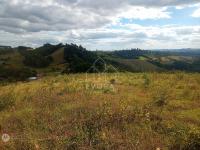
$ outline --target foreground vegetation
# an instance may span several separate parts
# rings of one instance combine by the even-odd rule
[[[9,134],[11,138],[9,142],[0,141],[0,149],[16,149],[20,150],[35,149],[111,149],[156,150],[156,149],[187,150],[200,150],[200,144],[200,74],[177,73],[173,74],[161,73],[122,73],[118,74],[90,74],[86,76],[85,74],[67,75],[51,76],[32,82],[21,82],[0,86],[0,131],[1,135],[5,133]]]

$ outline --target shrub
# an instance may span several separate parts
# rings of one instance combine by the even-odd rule
[[[144,83],[143,84],[145,88],[149,88],[148,87],[150,83],[150,80],[146,74],[143,75]]]
[[[2,111],[9,108],[10,107],[14,105],[14,101],[11,95],[6,95],[4,96],[0,96],[0,111]]]
[[[179,71],[176,75],[176,77],[178,80],[182,80],[184,78],[184,74],[180,72]]]
[[[189,129],[191,130],[187,131],[186,130],[183,132],[178,131],[180,130],[176,131],[176,137],[174,141],[176,141],[171,145],[170,149],[173,150],[199,150],[200,148],[200,130],[198,130],[194,129],[196,130],[191,129],[193,130]],[[181,132],[181,136],[180,134]],[[180,136],[177,136],[178,135]]]
[[[188,133],[188,137],[185,145],[183,149],[184,150],[199,150],[200,148],[200,130],[193,130]]]
[[[165,91],[158,91],[158,93],[154,96],[153,100],[154,98],[154,104],[159,107],[163,107],[168,104],[168,99],[169,97],[167,92]]]
[[[116,80],[115,79],[111,79],[110,82],[110,84],[115,84],[116,82]]]

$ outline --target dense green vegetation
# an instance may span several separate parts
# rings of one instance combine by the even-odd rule
[[[0,65],[0,78],[1,82],[3,80],[12,81],[21,80],[25,80],[29,77],[36,76],[36,72],[35,71],[31,69],[26,67],[22,68],[10,68],[4,67]]]
[[[66,44],[64,50],[64,59],[69,63],[69,67],[67,71],[70,72],[74,73],[81,72],[86,72],[92,65],[94,61],[98,58],[97,55],[92,52],[88,51],[84,48],[82,46],[78,46],[74,44]]]
[[[120,58],[131,59],[137,59],[141,56],[142,56],[146,57],[144,56],[153,53],[151,51],[147,51],[139,49],[132,49],[130,50],[123,50],[111,52],[110,51],[111,55],[116,56]]]
[[[13,52],[13,49],[12,48],[6,49],[2,49],[4,48],[0,49],[0,55],[11,53]]]
[[[175,61],[171,63],[165,64],[163,64],[158,61],[152,61],[150,60],[149,62],[167,70],[177,70],[189,72],[200,72],[200,58],[198,58],[198,59],[190,63],[182,61]]]
[[[23,63],[27,66],[38,68],[43,68],[49,66],[49,65],[52,61],[52,58],[49,56],[48,55],[55,51],[57,48],[57,46],[51,46],[50,44],[46,44],[42,47],[38,48],[34,50],[28,50],[28,48],[23,47],[19,47],[18,50],[24,57]]]

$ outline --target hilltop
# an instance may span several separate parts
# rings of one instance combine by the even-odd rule
[[[14,48],[8,47],[10,46],[0,48],[0,79],[18,80],[22,80],[26,79],[31,76],[35,76],[40,73],[44,74],[55,73],[77,73],[86,72],[99,57],[103,59],[106,63],[111,65],[115,67],[120,72],[167,72],[176,70],[190,72],[200,72],[199,63],[200,65],[200,52],[197,50],[191,50],[191,49],[176,51],[178,50],[171,51],[167,50],[161,51],[155,51],[136,49],[113,51],[87,51],[84,47],[73,44],[60,44],[54,45],[50,44],[46,44],[42,46],[34,49],[35,48],[21,46]],[[96,65],[102,71],[102,63]]]

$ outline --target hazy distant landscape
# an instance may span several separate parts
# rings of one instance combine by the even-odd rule
[[[95,61],[99,58],[103,59],[107,63],[112,66],[116,68],[118,72],[172,72],[176,71],[193,72],[200,72],[200,51],[198,50],[187,49],[173,50],[149,50],[133,49],[127,50],[105,51],[91,51],[87,50],[81,46],[74,44],[60,44],[56,45],[46,44],[35,49],[28,47],[20,46],[15,48],[7,47],[8,48],[2,47],[0,50],[0,77],[2,80],[13,81],[22,80],[26,80],[30,77],[36,76],[40,74],[45,75],[57,73],[58,74],[81,73],[86,73],[88,69],[92,66]],[[97,63],[100,73],[104,64],[98,63]],[[108,69],[107,72],[114,72]],[[91,73],[98,72],[93,70]]]

